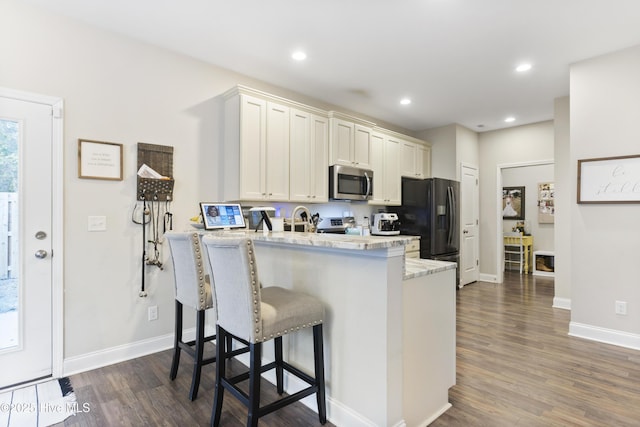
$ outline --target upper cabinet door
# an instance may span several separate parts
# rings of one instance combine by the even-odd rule
[[[356,124],[355,128],[353,148],[353,155],[352,159],[355,167],[370,168],[371,164],[371,135],[372,131],[370,128]]]
[[[331,144],[330,148],[331,156],[331,164],[338,164],[350,166],[353,166],[353,149],[355,134],[354,136],[355,124],[341,119],[333,118],[331,120]]]
[[[291,109],[290,160],[289,166],[290,172],[290,200],[304,202],[308,201],[310,193],[310,179],[311,175],[308,169],[311,145],[310,143],[311,127],[311,114],[297,109]]]
[[[264,156],[266,164],[266,182],[267,200],[287,201],[289,198],[289,154],[290,132],[290,112],[288,107],[272,102],[267,102],[267,114],[266,143],[264,152]]]
[[[398,139],[392,138],[387,138],[385,146],[385,192],[386,204],[391,205],[401,205],[401,185],[400,162],[400,155],[402,142]]]
[[[431,178],[431,148],[417,143],[417,154],[416,158],[417,160],[416,171],[417,175],[421,178]]]
[[[326,117],[312,115],[311,128],[311,135],[310,166],[309,170],[310,182],[311,198],[313,202],[328,202],[328,173],[329,163],[328,159],[329,131],[329,123]]]
[[[240,197],[249,200],[262,200],[266,194],[266,166],[263,154],[266,141],[266,101],[249,96],[242,96],[240,107],[240,136],[239,146],[240,152]]]
[[[291,109],[290,168],[290,201],[319,203],[328,201],[328,119],[301,110]]]
[[[338,118],[331,118],[330,123],[331,129],[330,158],[331,164],[337,164],[355,167],[367,168],[371,168],[371,128],[345,120]]]
[[[422,179],[430,177],[431,164],[430,147],[419,143],[403,140],[401,145],[400,164],[400,172],[402,176]]]

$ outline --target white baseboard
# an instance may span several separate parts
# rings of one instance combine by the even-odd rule
[[[562,309],[571,310],[571,299],[565,298],[554,297],[552,307]]]
[[[479,281],[486,282],[498,283],[496,275],[485,274],[481,273],[479,276]]]
[[[95,369],[162,351],[172,348],[173,344],[174,334],[170,333],[165,335],[109,348],[72,357],[65,358],[63,364],[63,375],[67,376]],[[187,341],[195,339],[195,328],[191,328],[183,331],[183,339]],[[208,328],[204,331],[208,335],[216,332]]]
[[[581,338],[619,346],[637,350],[640,350],[640,335],[590,325],[582,324],[574,322],[570,322],[569,329],[569,335]]]

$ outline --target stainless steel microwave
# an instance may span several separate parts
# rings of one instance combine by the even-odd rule
[[[334,165],[329,167],[329,198],[335,200],[352,200],[354,201],[371,199],[373,192],[373,171],[371,170],[339,165]]]

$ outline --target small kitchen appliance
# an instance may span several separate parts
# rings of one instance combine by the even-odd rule
[[[326,218],[319,218],[316,230],[317,233],[347,234],[346,233],[347,228],[355,227],[355,221],[353,217],[328,217]]]
[[[329,166],[329,198],[332,200],[341,200],[362,201],[371,200],[373,192],[373,179],[374,171],[367,169],[337,165]]]
[[[374,219],[373,226],[371,230],[371,234],[376,235],[382,235],[386,236],[391,235],[400,235],[400,225],[397,213],[378,213],[374,215]]]

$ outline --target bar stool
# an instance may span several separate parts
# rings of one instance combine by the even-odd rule
[[[175,289],[175,329],[173,357],[170,374],[171,381],[176,378],[180,360],[181,350],[183,350],[194,359],[194,364],[189,399],[193,401],[197,398],[202,366],[215,362],[216,357],[203,358],[204,348],[205,343],[216,339],[216,335],[205,336],[205,310],[213,308],[211,286],[209,276],[205,274],[206,265],[198,234],[191,232],[168,232],[164,235],[169,243],[173,262]],[[182,338],[183,330],[183,305],[196,309],[196,335],[195,340],[184,342]]]
[[[321,424],[326,424],[326,408],[322,326],[324,318],[324,306],[320,301],[308,295],[278,287],[260,287],[253,243],[250,239],[207,235],[202,239],[207,251],[213,277],[213,292],[216,303],[218,343],[216,347],[216,380],[211,425],[215,427],[220,425],[224,392],[226,388],[248,408],[247,426],[257,426],[259,418],[298,400],[316,393],[319,419]],[[313,327],[314,365],[315,377],[310,376],[283,360],[282,336],[309,327]],[[283,372],[287,371],[307,383],[309,387],[260,407],[260,374],[272,369],[276,369],[276,385],[278,394],[283,395]],[[229,350],[226,340],[220,338],[230,336],[248,343],[250,355],[249,372],[228,378],[225,371],[225,356]],[[274,339],[275,351],[275,361],[262,367],[262,343]],[[249,393],[247,394],[235,385],[249,379]]]

